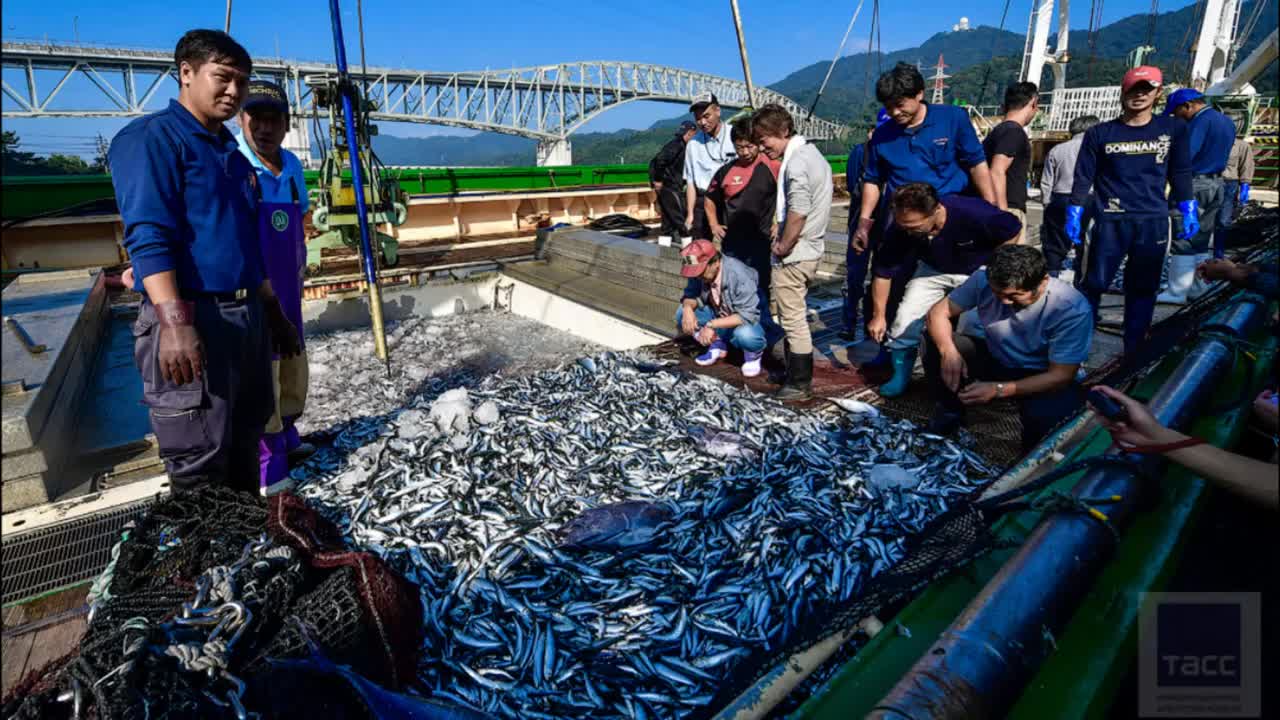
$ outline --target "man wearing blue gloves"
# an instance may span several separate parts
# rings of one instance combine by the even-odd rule
[[[1123,260],[1125,264],[1124,354],[1131,357],[1149,329],[1154,313],[1169,232],[1169,200],[1175,202],[1182,216],[1177,238],[1187,242],[1199,232],[1198,207],[1192,192],[1191,165],[1184,123],[1166,115],[1156,116],[1152,112],[1161,90],[1162,76],[1158,67],[1142,66],[1129,70],[1122,79],[1121,117],[1092,127],[1085,135],[1077,163],[1067,215],[1066,232],[1073,244],[1079,244],[1084,205],[1093,190],[1096,214],[1095,227],[1087,254],[1086,275],[1082,288],[1096,315],[1102,295],[1109,285]],[[1166,200],[1166,181],[1173,188]]]
[[[1248,204],[1250,188],[1253,179],[1255,168],[1254,149],[1248,138],[1236,138],[1232,146],[1223,175],[1224,201],[1215,224],[1213,248],[1214,259],[1225,258],[1226,238],[1235,219],[1236,209]]]
[[[1175,238],[1171,245],[1168,272],[1168,290],[1157,299],[1161,302],[1180,304],[1201,294],[1208,286],[1196,281],[1195,268],[1209,258],[1217,218],[1224,203],[1223,173],[1235,139],[1236,129],[1234,123],[1219,111],[1207,106],[1203,93],[1192,88],[1183,88],[1172,93],[1168,99],[1165,113],[1186,123],[1186,139],[1191,162],[1193,196],[1201,213],[1199,231],[1189,238]]]

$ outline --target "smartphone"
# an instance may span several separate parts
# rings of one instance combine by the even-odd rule
[[[1114,422],[1124,422],[1128,420],[1127,410],[1123,405],[1096,388],[1087,392],[1087,402],[1097,413]]]

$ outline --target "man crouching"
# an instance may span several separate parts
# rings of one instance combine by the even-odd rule
[[[722,255],[711,241],[701,239],[694,241],[682,251],[682,276],[689,279],[675,318],[679,335],[691,336],[707,349],[694,360],[700,366],[713,365],[728,354],[728,343],[744,352],[743,377],[753,377],[761,373],[761,360],[767,341],[765,323],[769,322],[764,310],[765,300],[759,289],[757,271],[735,258]]]
[[[1017,402],[1022,424],[1022,450],[1030,450],[1059,422],[1078,408],[1081,394],[1075,382],[1078,369],[1088,357],[1093,334],[1092,309],[1085,297],[1068,283],[1048,276],[1046,263],[1040,251],[1024,244],[997,247],[989,267],[978,271],[929,310],[924,365],[937,410],[927,432],[949,435],[961,425],[966,406],[985,404],[999,398],[1012,398]],[[977,325],[970,328],[974,335],[953,333],[952,322],[970,309],[976,309]]]

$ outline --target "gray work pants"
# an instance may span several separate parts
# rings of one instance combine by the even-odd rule
[[[1193,255],[1211,253],[1212,240],[1217,218],[1224,200],[1223,191],[1223,181],[1221,176],[1196,175],[1193,179],[1193,195],[1199,207],[1200,230],[1196,235],[1188,239],[1179,239],[1181,224],[1180,218],[1175,225],[1171,248],[1171,255]]]
[[[195,327],[201,338],[205,360],[203,377],[183,386],[163,379],[158,362],[159,327],[154,306],[144,297],[133,330],[135,338],[135,360],[143,380],[143,404],[149,408],[151,425],[175,494],[209,481],[255,493],[259,492],[258,442],[274,409],[270,346],[259,298],[252,292],[244,300],[219,300],[206,295],[195,299]]]

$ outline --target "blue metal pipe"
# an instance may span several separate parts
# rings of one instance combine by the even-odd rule
[[[1051,650],[1051,638],[1065,626],[1113,553],[1114,538],[1108,528],[1087,516],[1059,513],[1043,519],[1015,556],[1008,561],[915,665],[905,674],[868,717],[897,719],[1004,717]],[[1214,393],[1219,380],[1231,369],[1234,352],[1228,342],[1218,337],[1201,337],[1148,405],[1160,423],[1176,428],[1184,427]],[[1140,505],[1145,485],[1138,476],[1116,468],[1102,468],[1086,473],[1072,491],[1076,497],[1122,496],[1122,500],[1107,507],[1108,518],[1117,529],[1125,528]],[[1214,330],[1244,338],[1265,313],[1265,307],[1247,297],[1223,311],[1212,324]],[[1160,458],[1126,455],[1149,475],[1163,462]]]
[[[377,285],[376,268],[367,216],[367,205],[365,201],[363,171],[359,154],[347,62],[338,0],[330,0],[329,4],[335,51],[335,60],[337,68],[348,149],[351,160],[352,176],[363,255],[364,273],[367,281],[373,286]]]

